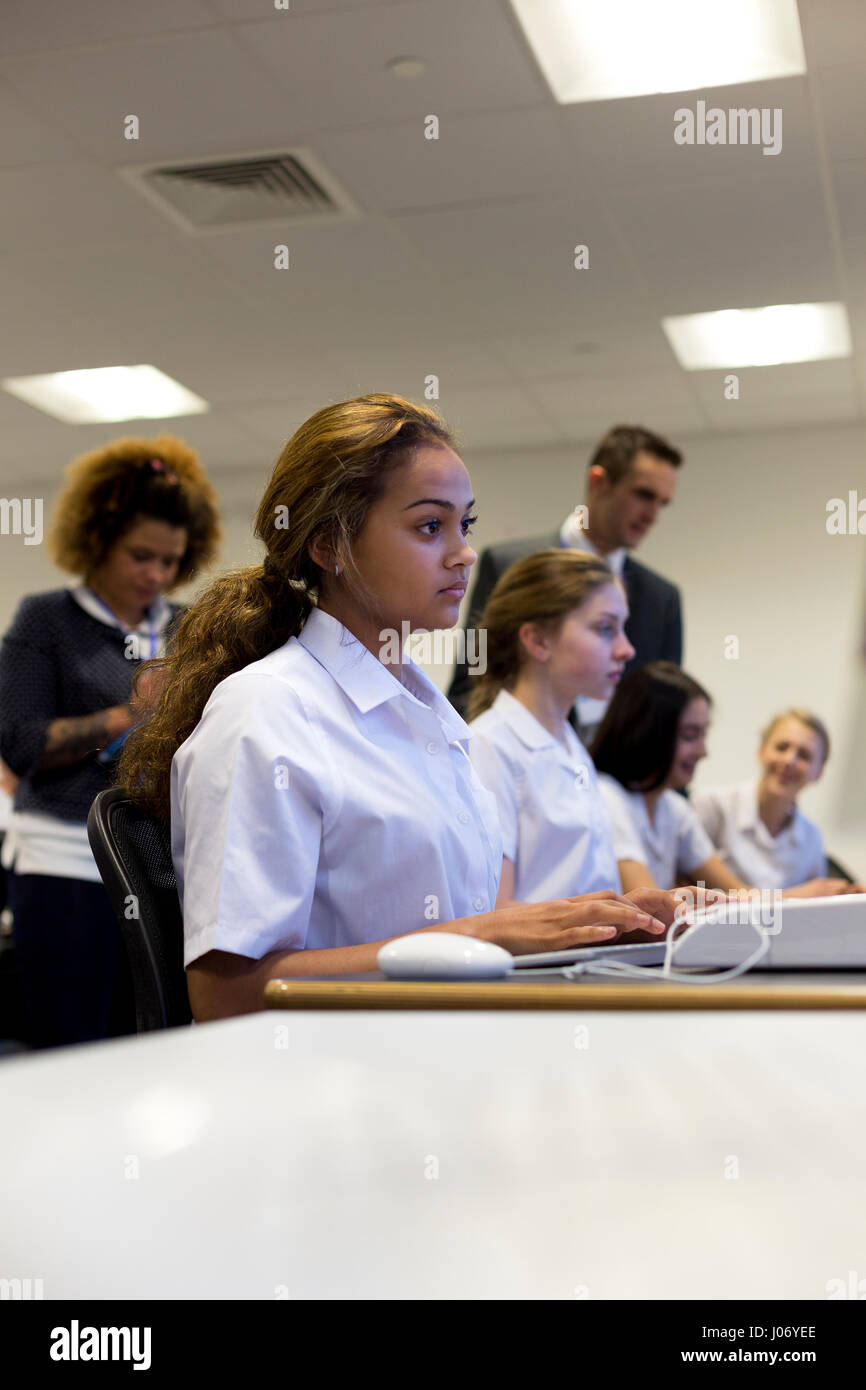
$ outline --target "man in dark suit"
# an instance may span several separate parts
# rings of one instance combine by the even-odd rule
[[[629,617],[624,630],[636,653],[626,671],[662,658],[680,664],[682,653],[682,623],[679,591],[674,585],[626,553],[639,543],[674,495],[682,454],[662,437],[640,426],[619,426],[610,429],[596,448],[588,466],[586,503],[572,512],[559,529],[542,535],[503,543],[486,548],[479,559],[477,577],[470,597],[468,626],[476,625],[495,583],[513,562],[540,549],[559,546],[577,548],[603,555],[624,584],[629,604]],[[604,702],[579,699],[569,719],[586,744],[605,712]],[[463,714],[473,682],[466,662],[458,663],[447,698]]]

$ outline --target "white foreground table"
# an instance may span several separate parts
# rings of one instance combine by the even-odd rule
[[[829,1281],[866,1277],[866,1015],[857,1012],[575,1013],[271,1012],[171,1033],[8,1059],[0,1065],[0,1277],[42,1279],[45,1298],[288,1298],[826,1299]]]

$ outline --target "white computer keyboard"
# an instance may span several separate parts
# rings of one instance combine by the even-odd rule
[[[866,968],[866,893],[809,899],[784,899],[773,911],[759,901],[727,903],[695,914],[687,920],[692,924],[673,947],[673,964],[677,967],[731,968],[744,960],[754,951],[763,931],[768,939],[768,949],[757,965],[761,969],[841,969]]]

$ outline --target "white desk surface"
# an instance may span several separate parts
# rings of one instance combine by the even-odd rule
[[[0,1072],[0,1275],[43,1279],[44,1298],[270,1299],[288,1298],[825,1299],[828,1280],[866,1275],[866,1014],[832,1012],[582,1013],[274,1012],[157,1035],[3,1060]]]

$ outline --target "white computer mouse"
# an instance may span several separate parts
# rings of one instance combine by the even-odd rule
[[[476,938],[455,933],[426,931],[406,935],[386,943],[377,953],[378,968],[390,979],[490,979],[505,976],[512,969],[514,957],[506,950],[495,944]]]

